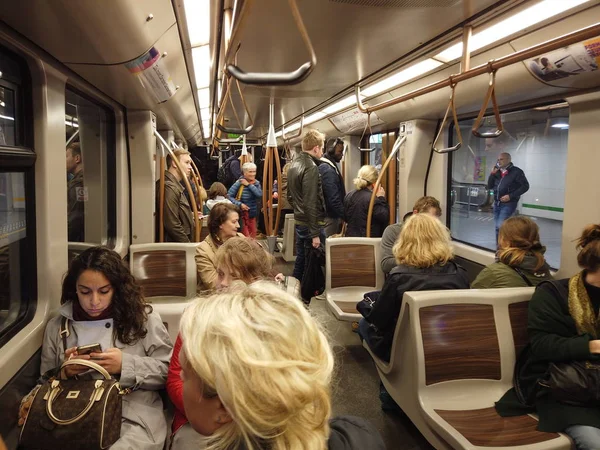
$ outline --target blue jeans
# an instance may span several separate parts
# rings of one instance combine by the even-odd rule
[[[566,428],[564,432],[575,442],[577,450],[592,450],[600,448],[600,428],[582,425],[573,425]]]
[[[296,239],[296,258],[293,272],[293,276],[301,282],[303,276],[306,263],[306,259],[308,254],[305,250],[310,248],[312,245],[312,237],[311,237],[307,226],[299,225],[295,225]],[[324,246],[326,239],[324,229],[321,227],[320,234],[320,241]]]
[[[503,222],[508,218],[514,214],[517,206],[517,202],[509,202],[503,203],[496,200],[494,204],[493,212],[494,214],[495,227],[496,243],[498,243],[498,238],[499,230]]]

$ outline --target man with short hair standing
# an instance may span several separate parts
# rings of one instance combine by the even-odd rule
[[[321,181],[318,166],[323,153],[324,139],[323,135],[315,130],[309,130],[305,135],[302,141],[302,150],[292,162],[288,171],[288,185],[287,198],[294,211],[294,216],[296,227],[296,258],[293,275],[297,279],[302,281],[308,252],[306,250],[312,247],[318,248],[321,243],[325,244],[325,235],[324,230],[326,214]]]
[[[344,143],[341,138],[336,138],[331,140],[326,153],[321,159],[321,163],[318,168],[320,173],[324,198],[326,207],[326,218],[325,233],[327,237],[340,233],[343,219],[344,221],[344,200],[346,192],[342,175],[337,165],[343,157]]]
[[[513,165],[511,161],[511,155],[505,152],[501,152],[498,157],[497,163],[492,170],[488,180],[487,188],[493,190],[494,200],[494,215],[496,242],[497,244],[499,228],[506,219],[515,213],[520,197],[529,190],[529,184],[522,169]]]
[[[167,166],[165,173],[164,216],[164,234],[165,242],[194,242],[194,234],[195,228],[193,215],[191,207],[185,194],[184,195],[185,188],[180,184],[183,179],[183,176],[172,157],[170,153],[166,158]],[[189,152],[182,149],[173,150],[173,154],[179,163],[187,177],[190,176],[192,168],[192,160]],[[156,185],[157,212],[159,208],[158,202],[159,200],[159,180]]]

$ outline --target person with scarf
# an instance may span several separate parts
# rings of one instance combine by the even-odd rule
[[[536,286],[544,281],[552,279],[549,266],[544,258],[545,248],[540,242],[538,225],[530,218],[523,216],[515,216],[507,219],[502,225],[499,232],[499,248],[496,262],[484,268],[470,286],[475,289],[517,287]]]
[[[488,179],[487,189],[493,190],[494,200],[494,218],[495,224],[496,242],[498,242],[498,236],[499,230],[503,222],[515,213],[520,197],[529,190],[529,184],[523,170],[513,165],[511,161],[511,154],[504,152],[499,154],[496,166],[495,165]]]
[[[578,264],[583,270],[571,278],[558,281],[541,283],[537,288],[529,304],[528,317],[529,344],[519,358],[519,368],[515,385],[520,387],[519,393],[514,389],[509,390],[495,406],[501,416],[513,416],[536,412],[539,416],[538,430],[545,432],[563,432],[573,439],[578,450],[600,449],[600,406],[579,406],[563,403],[554,398],[551,391],[543,388],[538,382],[547,372],[551,363],[566,363],[580,361],[600,362],[600,322],[598,317],[600,309],[600,224],[586,226],[578,240]]]
[[[120,437],[109,449],[114,450],[137,448],[162,450],[167,433],[167,425],[163,412],[163,405],[159,392],[165,385],[172,348],[170,337],[159,315],[144,299],[141,288],[117,253],[105,247],[91,247],[73,259],[62,285],[61,306],[57,315],[47,323],[42,345],[41,374],[58,367],[66,360],[92,360],[118,379],[121,388],[133,390],[123,397]],[[90,376],[88,366],[72,365],[63,369],[62,375],[68,378],[80,376]],[[78,355],[78,346],[100,343],[102,351]],[[69,332],[64,345],[60,332],[63,321]]]
[[[260,209],[257,200],[262,198],[262,191],[260,183],[256,178],[257,167],[253,162],[248,162],[242,165],[243,176],[230,187],[228,194],[229,200],[235,205],[241,208],[242,222],[243,222],[242,231],[243,235],[247,237],[256,238],[257,230],[257,219]]]

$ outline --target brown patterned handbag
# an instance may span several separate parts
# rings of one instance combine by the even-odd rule
[[[91,361],[74,359],[63,363],[60,370],[70,365],[83,365],[100,373],[104,379],[51,379],[41,386],[36,394],[20,434],[19,449],[28,450],[61,450],[66,448],[70,450],[95,450],[106,449],[119,439],[120,435],[122,410],[122,396],[125,392],[121,390],[119,384],[103,367]]]

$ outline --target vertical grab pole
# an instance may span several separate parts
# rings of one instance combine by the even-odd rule
[[[158,220],[159,236],[159,241],[160,243],[164,242],[164,211],[165,177],[165,159],[161,151],[159,170],[160,170],[159,193],[159,216]]]

